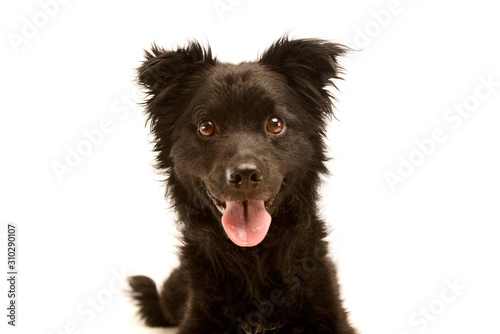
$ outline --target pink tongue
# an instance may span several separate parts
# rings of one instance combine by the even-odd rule
[[[265,208],[264,201],[249,200],[245,202],[235,201],[226,202],[226,210],[222,217],[222,223],[225,231],[233,242],[237,245],[243,247],[252,247],[258,245],[265,238],[271,223],[271,217]]]

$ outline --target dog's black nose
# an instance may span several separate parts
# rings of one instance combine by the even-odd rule
[[[263,179],[263,175],[261,169],[254,163],[248,162],[250,163],[241,163],[234,166],[226,169],[226,180],[227,184],[238,189],[245,190],[250,190],[254,188],[260,184]]]

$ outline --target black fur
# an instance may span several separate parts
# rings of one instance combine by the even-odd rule
[[[315,39],[290,40],[284,36],[264,52],[258,61],[233,64],[220,62],[212,56],[211,50],[193,41],[186,47],[171,51],[154,46],[137,72],[139,81],[149,92],[146,107],[157,154],[157,167],[165,173],[169,198],[178,215],[183,244],[180,250],[180,265],[165,283],[159,294],[153,281],[145,276],[130,277],[130,285],[141,316],[149,326],[179,326],[179,334],[217,333],[325,333],[354,334],[341,302],[335,267],[327,255],[326,228],[317,213],[317,192],[321,175],[327,173],[324,137],[326,122],[333,114],[330,91],[325,88],[332,85],[331,79],[339,79],[340,71],[337,59],[349,50],[341,45]],[[230,240],[221,223],[221,214],[215,204],[219,202],[240,201],[247,211],[249,200],[263,200],[272,219],[269,230],[262,242],[252,247],[240,247]],[[252,166],[254,173],[237,186],[229,176],[234,166]],[[286,126],[276,135],[266,128],[269,118],[277,116]],[[211,136],[200,135],[200,123],[210,120],[216,128]]]

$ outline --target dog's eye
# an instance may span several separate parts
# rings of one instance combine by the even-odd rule
[[[216,129],[214,124],[213,122],[209,120],[204,120],[206,121],[201,122],[198,128],[199,133],[203,136],[206,137],[208,137],[213,135],[216,133]]]
[[[274,116],[273,116],[269,118],[267,124],[267,130],[272,133],[274,134],[278,134],[284,131],[284,121],[278,117]]]

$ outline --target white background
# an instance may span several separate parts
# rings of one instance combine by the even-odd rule
[[[292,37],[318,37],[343,43],[361,50],[342,61],[348,72],[339,84],[337,120],[330,124],[329,139],[332,172],[323,189],[322,214],[332,227],[332,255],[338,264],[342,290],[354,324],[364,333],[384,334],[445,333],[499,333],[500,295],[499,244],[500,152],[500,59],[498,10],[493,1],[299,1],[78,1],[3,1],[1,7],[0,222],[1,278],[6,274],[6,228],[8,221],[18,225],[18,327],[6,326],[7,279],[0,284],[1,326],[11,333],[174,333],[144,328],[134,315],[135,310],[118,289],[124,288],[116,277],[143,273],[161,282],[176,264],[174,224],[159,177],[152,168],[153,156],[134,80],[135,70],[152,41],[169,48],[184,44],[191,38],[210,43],[219,60],[235,62],[254,59],[273,41],[288,31]],[[58,178],[53,164],[66,164],[69,152],[80,148],[89,152]],[[85,133],[94,133],[104,123],[110,123],[90,147]],[[386,178],[388,173],[403,174],[392,190]],[[435,132],[441,132],[439,143],[428,142]],[[227,4],[224,12],[213,4]],[[452,111],[463,109],[465,118]]]

